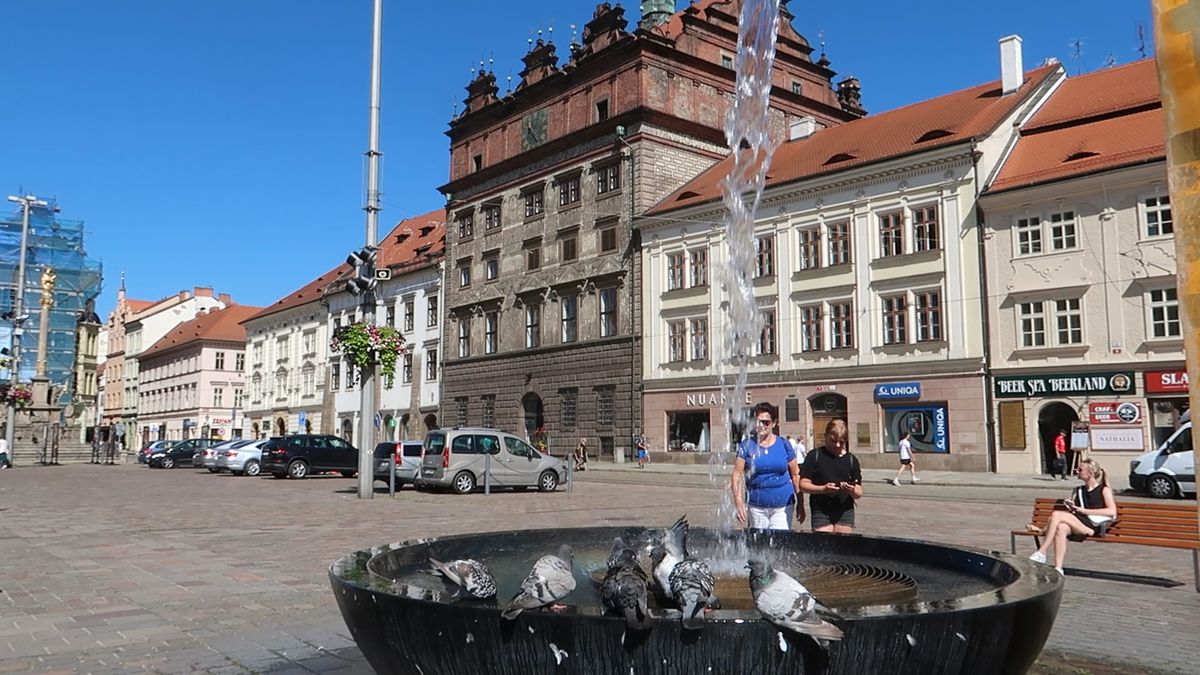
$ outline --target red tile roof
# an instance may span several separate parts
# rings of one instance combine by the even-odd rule
[[[1071,78],[1059,87],[1048,102],[1021,130],[1017,145],[986,192],[994,193],[1151,161],[1166,160],[1165,123],[1154,60],[1144,60]]]
[[[130,299],[126,299],[125,304],[129,311],[133,313],[139,312],[161,301],[154,301]]]
[[[767,177],[768,187],[838,172],[915,152],[965,142],[988,134],[1036,89],[1062,68],[1057,65],[1048,65],[1026,72],[1023,85],[1012,95],[1002,96],[999,80],[817,131],[807,138],[782,143],[776,150]],[[647,215],[661,214],[676,209],[720,199],[723,180],[731,168],[732,158],[726,158],[685,185],[648,211]]]
[[[259,312],[263,308],[238,305],[233,305],[223,309],[215,309],[199,315],[193,319],[178,325],[143,353],[139,355],[140,359],[183,346],[204,341],[232,342],[245,343],[247,333],[241,323],[249,317]]]

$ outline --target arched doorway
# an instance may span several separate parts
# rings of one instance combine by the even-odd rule
[[[1055,402],[1046,403],[1040,410],[1038,416],[1038,435],[1040,442],[1042,458],[1042,473],[1048,473],[1056,456],[1054,445],[1054,440],[1059,431],[1066,430],[1068,437],[1068,448],[1070,447],[1069,441],[1071,433],[1072,423],[1078,421],[1078,414],[1074,406],[1063,402]],[[1068,462],[1070,457],[1070,451],[1068,450]]]
[[[341,437],[348,443],[353,444],[353,421],[349,418],[343,418],[341,424]]]
[[[528,392],[522,398],[522,406],[525,432],[528,437],[532,437],[537,429],[544,427],[544,409],[542,400],[539,395],[533,392]]]
[[[287,423],[284,417],[280,417],[276,419],[275,425],[276,429],[276,433],[278,436],[282,436],[286,435],[287,431]]]
[[[846,422],[848,429],[848,409],[846,397],[835,393],[823,393],[809,399],[812,417],[811,437],[806,445],[811,448],[823,445],[825,430],[828,423],[836,419]]]
[[[411,428],[411,415],[408,413],[403,413],[399,419],[399,431],[401,435],[400,438],[405,439],[410,439],[413,431]]]
[[[439,428],[438,421],[436,415],[431,413],[425,416],[424,421],[425,426],[426,430],[433,430]]]
[[[383,440],[393,441],[397,440],[395,435],[396,429],[395,418],[390,414],[388,414],[383,417],[382,424],[382,432]]]

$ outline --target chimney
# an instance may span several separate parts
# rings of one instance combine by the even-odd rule
[[[810,136],[823,126],[814,118],[810,116],[803,116],[793,121],[789,127],[789,141],[802,139]]]
[[[210,287],[194,287],[194,297],[213,297],[213,289]]]
[[[1022,38],[1016,34],[1001,38],[999,42],[1000,50],[1002,94],[1006,95],[1016,92],[1023,83]]]
[[[222,293],[218,295],[218,300],[226,306],[231,306],[234,304],[229,293]]]

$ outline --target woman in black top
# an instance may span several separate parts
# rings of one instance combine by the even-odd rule
[[[824,445],[809,452],[801,468],[800,491],[810,495],[809,509],[813,531],[824,532],[851,533],[855,525],[855,501],[863,496],[861,465],[849,451],[847,445],[848,430],[843,420],[832,420],[826,425]]]
[[[1043,542],[1037,551],[1029,557],[1032,561],[1047,563],[1046,554],[1050,546],[1054,546],[1054,567],[1062,574],[1068,536],[1075,535],[1083,537],[1100,536],[1117,515],[1117,509],[1112,489],[1107,484],[1105,472],[1096,460],[1088,459],[1079,463],[1076,473],[1084,484],[1072,492],[1071,498],[1063,500],[1061,510],[1057,507],[1050,517],[1044,530],[1033,524],[1029,526],[1031,530],[1045,535]]]

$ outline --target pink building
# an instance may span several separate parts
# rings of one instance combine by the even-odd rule
[[[178,325],[140,355],[138,387],[138,434],[143,442],[156,439],[183,439],[203,436],[225,439],[242,437],[246,332],[241,323],[263,308],[234,305],[223,309],[214,309],[201,313],[194,319]]]

